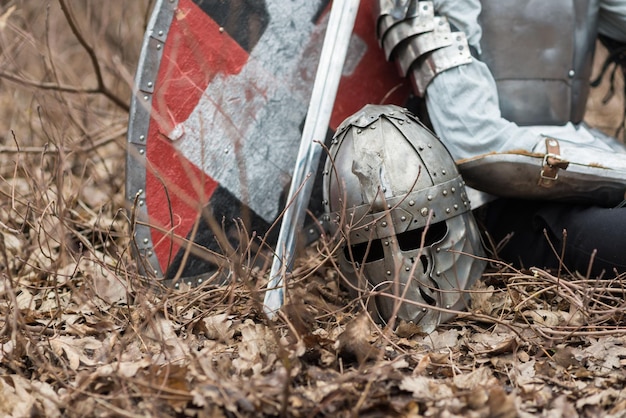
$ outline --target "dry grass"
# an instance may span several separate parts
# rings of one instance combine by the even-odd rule
[[[129,253],[129,226],[122,189],[125,137],[130,86],[151,1],[14,1],[3,2],[0,11],[0,94],[2,130],[0,182],[0,416],[38,416],[312,416],[626,416],[626,338],[624,276],[611,280],[555,275],[539,270],[521,272],[493,263],[481,286],[473,290],[471,312],[428,336],[378,328],[347,298],[328,249],[320,242],[298,261],[283,314],[276,322],[267,322],[260,307],[267,271],[249,270],[236,282],[222,288],[199,288],[178,293],[156,288],[139,277]],[[74,17],[79,36],[68,26],[66,13]],[[614,129],[610,118],[601,126]]]

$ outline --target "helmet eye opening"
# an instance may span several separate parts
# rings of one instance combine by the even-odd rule
[[[439,222],[425,227],[404,232],[397,235],[397,238],[399,246],[402,251],[407,251],[419,249],[421,246],[423,235],[424,237],[424,247],[428,247],[444,239],[448,232],[447,222]]]
[[[347,260],[351,260],[365,264],[384,259],[384,252],[382,243],[380,239],[376,239],[370,241],[349,246],[344,247],[344,255]]]

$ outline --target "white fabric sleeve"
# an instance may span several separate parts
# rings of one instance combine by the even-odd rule
[[[571,148],[575,148],[576,144],[588,146],[609,153],[617,151],[624,154],[623,146],[605,138],[598,138],[583,127],[575,127],[571,124],[560,127],[520,126],[503,118],[499,109],[498,94],[494,78],[486,64],[475,58],[472,63],[450,69],[439,74],[428,86],[426,92],[426,104],[434,130],[446,145],[456,161],[494,152],[520,151],[546,153],[542,134],[552,135],[571,143]],[[437,13],[447,16],[452,24],[466,32],[470,45],[479,50],[481,30],[478,20],[481,8],[479,0],[468,0],[461,2],[450,0],[434,0]],[[624,34],[626,28],[626,0],[604,0],[601,4],[605,31],[609,28],[618,29]],[[617,12],[613,20],[607,18],[609,11]]]
[[[530,152],[541,138],[531,131],[523,128],[501,117],[496,86],[493,76],[485,64],[475,58],[471,64],[453,68],[439,74],[429,85],[426,92],[426,102],[429,114],[434,130],[444,142],[455,159],[465,159],[491,152],[501,152],[522,149]],[[469,44],[480,52],[481,29],[478,20],[481,8],[480,0],[454,1],[439,0],[434,2],[437,13],[448,17],[449,21],[458,28],[466,32]]]
[[[626,42],[626,1],[622,0],[600,0],[599,24],[598,29],[599,33],[617,41]]]

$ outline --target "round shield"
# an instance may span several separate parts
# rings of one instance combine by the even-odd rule
[[[126,194],[134,223],[135,251],[142,270],[145,274],[171,282],[200,282],[213,274],[223,261],[237,253],[252,259],[260,246],[272,247],[279,228],[275,224],[282,210],[295,162],[327,24],[330,2],[322,0],[287,2],[280,0],[157,0],[147,29],[137,71],[129,123]],[[411,88],[397,73],[394,65],[387,62],[376,40],[372,2],[361,2],[328,132],[330,138],[341,121],[368,103],[390,103],[408,106]],[[312,215],[322,214],[321,184],[314,189],[311,207]]]

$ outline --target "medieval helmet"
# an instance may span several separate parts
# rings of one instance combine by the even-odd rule
[[[440,140],[406,109],[391,105],[367,105],[340,125],[332,141],[324,171],[324,197],[325,217],[331,231],[343,239],[338,261],[341,272],[347,279],[354,295],[366,297],[369,311],[380,321],[387,322],[392,318],[417,324],[423,332],[431,332],[439,324],[453,317],[453,311],[465,308],[468,300],[466,290],[480,277],[485,266],[479,232],[472,214],[463,181],[450,154]]]

